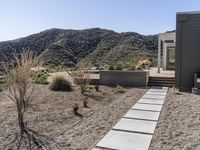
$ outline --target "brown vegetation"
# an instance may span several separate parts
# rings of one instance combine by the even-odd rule
[[[41,59],[35,56],[32,52],[28,51],[24,51],[18,55],[17,54],[13,54],[13,60],[9,61],[7,65],[6,66],[4,62],[4,71],[6,74],[6,79],[8,92],[9,93],[5,95],[16,104],[15,105],[17,111],[17,115],[18,123],[20,131],[16,136],[12,142],[8,144],[9,148],[11,149],[15,148],[17,149],[21,149],[22,147],[28,149],[40,149],[42,150],[48,148],[46,147],[51,148],[51,147],[48,142],[48,138],[42,135],[41,135],[29,128],[28,129],[27,123],[24,118],[24,116],[28,108],[32,108],[30,102],[32,98],[32,95],[34,91],[33,81],[33,77],[35,77],[35,72],[34,74],[31,70],[32,67],[39,67],[43,64],[42,63]]]

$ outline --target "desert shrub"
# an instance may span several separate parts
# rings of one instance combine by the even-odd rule
[[[6,80],[4,79],[0,79],[0,84],[6,84]]]
[[[114,70],[123,70],[123,64],[122,63],[118,63],[114,66]]]
[[[54,91],[71,91],[72,90],[72,86],[71,82],[67,80],[64,76],[55,76],[52,81],[49,88]]]
[[[48,79],[48,73],[45,71],[41,71],[37,73],[35,79],[35,83],[38,84],[49,84]]]
[[[99,85],[95,85],[95,89],[98,93],[99,91]]]
[[[114,66],[112,65],[108,65],[108,70],[114,70]]]
[[[2,64],[5,74],[5,78],[7,86],[7,93],[5,94],[9,99],[13,101],[16,108],[16,112],[12,115],[17,117],[17,122],[16,122],[19,128],[14,131],[13,130],[13,134],[15,137],[13,141],[8,143],[9,149],[53,149],[53,146],[49,145],[50,141],[49,138],[42,135],[28,127],[28,122],[24,116],[29,116],[29,112],[28,114],[27,111],[30,107],[30,101],[34,101],[34,96],[32,95],[34,92],[34,85],[32,81],[33,78],[35,74],[33,73],[32,68],[39,68],[42,66],[43,62],[40,57],[36,57],[36,56],[33,52],[26,50],[24,50],[18,54],[14,53],[13,55],[13,59],[12,59],[7,62],[3,62]],[[13,137],[8,137],[11,138]]]
[[[78,104],[76,102],[73,107],[73,110],[74,114],[80,117],[83,117],[83,115],[78,112],[79,108],[80,108]]]
[[[91,75],[91,74],[87,72],[88,68],[91,68],[90,66],[92,65],[90,64],[88,64],[86,63],[81,62],[77,64],[76,67],[70,70],[66,70],[69,75],[73,78],[76,84],[80,86],[81,95],[82,94],[84,94],[84,92],[87,92],[87,88],[90,83]]]
[[[126,91],[122,86],[118,85],[117,86],[113,91],[115,93],[125,93]]]
[[[136,65],[134,63],[130,63],[129,65],[128,63],[127,69],[130,70],[136,70]]]
[[[84,87],[81,87],[81,94],[85,94],[83,93],[87,92],[89,93],[92,92],[92,87],[88,86]]]
[[[6,80],[4,79],[0,79],[0,92],[3,91],[6,86]]]
[[[109,70],[109,66],[111,65],[105,64],[103,68],[106,70]]]
[[[139,70],[149,68],[149,67],[151,63],[148,59],[143,59],[145,60],[141,60],[137,62],[137,69]]]
[[[144,69],[143,66],[136,66],[136,70],[143,70]]]

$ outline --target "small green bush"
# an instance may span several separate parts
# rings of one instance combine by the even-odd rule
[[[95,85],[95,89],[98,93],[100,90],[99,89],[99,85]]]
[[[0,84],[6,84],[6,80],[4,79],[0,79]]]
[[[118,85],[117,86],[113,91],[115,93],[125,93],[126,91],[122,86]]]
[[[0,92],[4,90],[6,86],[6,80],[4,79],[0,79]]]
[[[72,90],[72,86],[71,82],[67,80],[64,76],[55,76],[52,81],[49,88],[54,91],[71,91]]]
[[[114,70],[123,70],[123,68],[124,68],[122,63],[118,63],[114,66]]]
[[[133,63],[131,63],[127,65],[127,69],[130,70],[136,70],[136,65]]]
[[[38,73],[37,74],[37,75],[35,79],[35,83],[38,84],[49,84],[48,79],[48,73],[46,71],[42,71]]]
[[[109,65],[108,68],[108,70],[114,70],[114,66],[113,65]]]

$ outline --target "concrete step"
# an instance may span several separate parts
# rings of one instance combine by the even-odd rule
[[[175,80],[175,78],[173,77],[151,77],[150,75],[149,79],[154,80]]]
[[[149,86],[162,86],[173,87],[175,82],[175,78],[173,77],[149,77],[148,87]]]
[[[148,84],[148,86],[159,86],[172,87],[175,85],[173,84]]]

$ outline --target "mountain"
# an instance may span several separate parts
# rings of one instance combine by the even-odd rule
[[[130,32],[120,33],[109,30],[97,28],[91,28],[93,29],[77,30],[53,29],[46,30],[42,32],[18,39],[9,41],[0,42],[0,60],[6,57],[11,59],[13,51],[19,52],[24,49],[28,49],[34,51],[37,55],[41,55],[44,59],[45,65],[58,65],[73,66],[82,61],[86,62],[90,62],[94,65],[109,64],[115,63],[119,61],[130,61],[135,62],[141,59],[151,59],[153,64],[157,63],[156,62],[157,48],[157,35],[144,36],[134,32]]]

